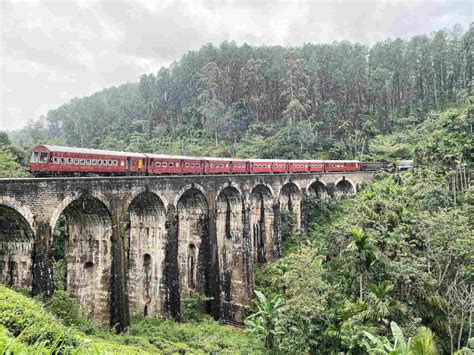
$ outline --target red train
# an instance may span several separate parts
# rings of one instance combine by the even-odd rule
[[[29,170],[34,176],[59,175],[88,176],[99,175],[150,175],[173,174],[236,174],[277,173],[300,173],[372,170],[377,166],[377,170],[381,170],[387,165],[383,163],[364,163],[354,160],[292,160],[260,159],[220,158],[177,156],[156,154],[146,154],[90,149],[43,145],[37,145],[33,150]]]

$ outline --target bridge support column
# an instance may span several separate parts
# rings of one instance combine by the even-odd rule
[[[123,218],[123,210],[117,206],[111,212],[112,225],[111,248],[111,272],[110,317],[110,325],[118,331],[123,331],[130,325],[129,312],[129,304],[127,288],[127,276],[124,240],[126,233]]]
[[[181,308],[179,269],[178,262],[178,240],[179,218],[175,206],[171,204],[168,207],[166,227],[167,231],[166,235],[165,260],[163,280],[164,296],[164,308],[165,314],[177,320],[180,320],[181,314],[180,308]]]
[[[50,224],[47,222],[37,222],[35,228],[35,236],[36,236],[34,244],[32,257],[33,261],[32,268],[32,294],[35,295],[42,294],[46,297],[49,297],[53,294],[54,286],[52,275],[51,254],[51,244],[52,232]]]

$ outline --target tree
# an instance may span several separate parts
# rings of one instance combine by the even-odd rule
[[[372,266],[376,259],[376,248],[371,239],[369,235],[357,229],[353,228],[351,231],[351,235],[353,239],[350,243],[347,248],[348,251],[356,254],[358,259],[358,264],[357,268],[359,273],[359,298],[361,302],[363,299],[363,277],[364,273],[368,271],[371,266]]]
[[[255,293],[258,299],[257,305],[258,311],[247,318],[245,322],[248,331],[254,333],[264,338],[265,346],[269,349],[274,349],[275,343],[275,338],[282,333],[281,315],[283,307],[283,301],[282,297],[278,295],[269,300],[262,292],[255,290]]]

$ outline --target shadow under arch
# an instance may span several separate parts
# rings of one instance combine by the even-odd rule
[[[166,208],[162,199],[155,192],[143,191],[134,197],[127,209],[127,213],[124,219],[128,233],[125,244],[128,280],[128,292],[130,304],[130,310],[132,314],[149,315],[157,315],[164,312],[163,291],[162,285],[166,243]]]
[[[307,191],[307,195],[309,196],[313,196],[319,198],[320,198],[324,197],[328,195],[328,190],[325,184],[318,180],[314,181],[308,185]]]
[[[338,197],[353,194],[356,192],[355,187],[350,181],[343,178],[344,179],[339,180],[335,185],[335,193],[336,197]]]
[[[244,240],[244,200],[240,191],[234,186],[228,186],[219,192],[216,202],[216,227],[219,281],[220,285],[221,317],[230,320],[243,320],[243,305],[247,302],[250,297],[245,286],[249,284],[247,268],[247,263],[244,257],[243,248]]]
[[[110,212],[105,203],[88,193],[81,195],[69,202],[56,218],[56,222],[53,228],[52,249],[55,279],[64,279],[62,284],[55,287],[63,287],[71,297],[76,298],[78,303],[86,307],[90,315],[107,325],[111,319],[110,290],[112,253],[111,255],[112,233],[112,221]]]
[[[209,233],[209,205],[202,188],[195,186],[190,186],[189,188],[178,195],[177,205],[177,215],[178,219],[177,228],[178,250],[178,264],[180,288],[180,292],[181,296],[188,297],[196,293],[210,295],[209,276],[209,270],[211,259],[211,245]],[[197,257],[197,259],[190,260]]]
[[[282,228],[285,224],[293,232],[297,232],[300,230],[301,220],[301,210],[302,194],[301,190],[298,185],[293,182],[286,182],[282,187],[280,191],[279,201],[280,209],[282,213]]]
[[[250,252],[255,263],[264,263],[273,259],[274,249],[274,213],[273,209],[274,197],[273,193],[269,186],[262,184],[257,184],[253,188],[249,197],[249,205],[250,209],[249,213],[250,227]]]
[[[27,219],[16,209],[0,203],[0,282],[8,286],[14,286],[27,288],[31,289],[32,279],[32,265],[33,263],[32,256],[34,245],[34,233],[31,225]]]

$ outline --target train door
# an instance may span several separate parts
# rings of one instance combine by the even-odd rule
[[[131,162],[131,158],[129,157],[127,157],[126,162],[126,169],[129,173],[130,172]]]

